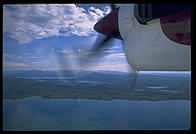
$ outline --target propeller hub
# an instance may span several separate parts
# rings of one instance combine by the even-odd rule
[[[105,35],[109,35],[110,34],[113,38],[117,38],[122,40],[122,38],[119,31],[118,22],[118,14],[119,8],[115,8],[117,9],[112,10],[108,15],[103,18],[94,25],[94,29],[98,32]]]

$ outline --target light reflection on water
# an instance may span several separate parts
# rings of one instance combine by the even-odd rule
[[[184,129],[190,129],[190,101],[182,100],[153,101],[146,101],[116,100],[107,101],[101,100],[75,99],[42,99],[39,97],[34,96],[29,98],[14,100],[3,100],[3,126],[4,130],[123,130],[141,130],[156,129],[160,130],[165,129]]]

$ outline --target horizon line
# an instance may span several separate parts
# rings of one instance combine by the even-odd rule
[[[21,70],[23,69],[19,70],[7,70],[2,72],[9,72],[24,71],[51,71],[52,73],[52,71],[56,72],[61,71],[74,71],[72,72],[77,71],[82,71],[80,72],[84,71],[83,72],[87,71],[94,72],[116,72],[129,73],[129,71],[114,70],[70,70],[72,69],[66,70],[47,70],[43,69],[45,70],[39,69],[29,70],[27,69],[23,70],[25,69]],[[191,73],[191,71],[139,71],[136,73]]]

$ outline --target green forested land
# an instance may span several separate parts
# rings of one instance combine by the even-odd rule
[[[127,79],[122,76],[118,77],[110,76],[100,76],[92,75],[83,79],[86,80],[93,79],[112,83],[114,84],[108,84],[104,85],[102,84],[94,86],[92,84],[84,83],[77,84],[69,85],[57,85],[61,82],[58,80],[47,80],[43,82],[32,79],[28,79],[9,77],[3,77],[3,99],[21,99],[25,97],[35,96],[39,96],[43,98],[76,99],[92,99],[107,100],[118,99],[141,100],[154,100],[152,101],[161,100],[190,100],[190,78],[186,77],[178,77],[180,76],[172,77],[162,76],[162,77],[146,75],[142,76],[138,76],[137,83],[134,88],[145,91],[129,90],[127,88]],[[149,89],[150,86],[156,86],[156,87],[160,86],[167,87],[162,90],[176,90],[181,91],[176,93],[164,92],[160,91],[160,89]]]

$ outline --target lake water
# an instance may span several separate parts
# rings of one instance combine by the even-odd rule
[[[15,100],[3,99],[3,129],[6,130],[166,130],[188,130],[190,127],[191,104],[190,101],[182,100],[153,101],[148,101],[116,100],[107,101],[101,100],[77,99],[42,99],[37,96],[33,96],[27,98]]]

